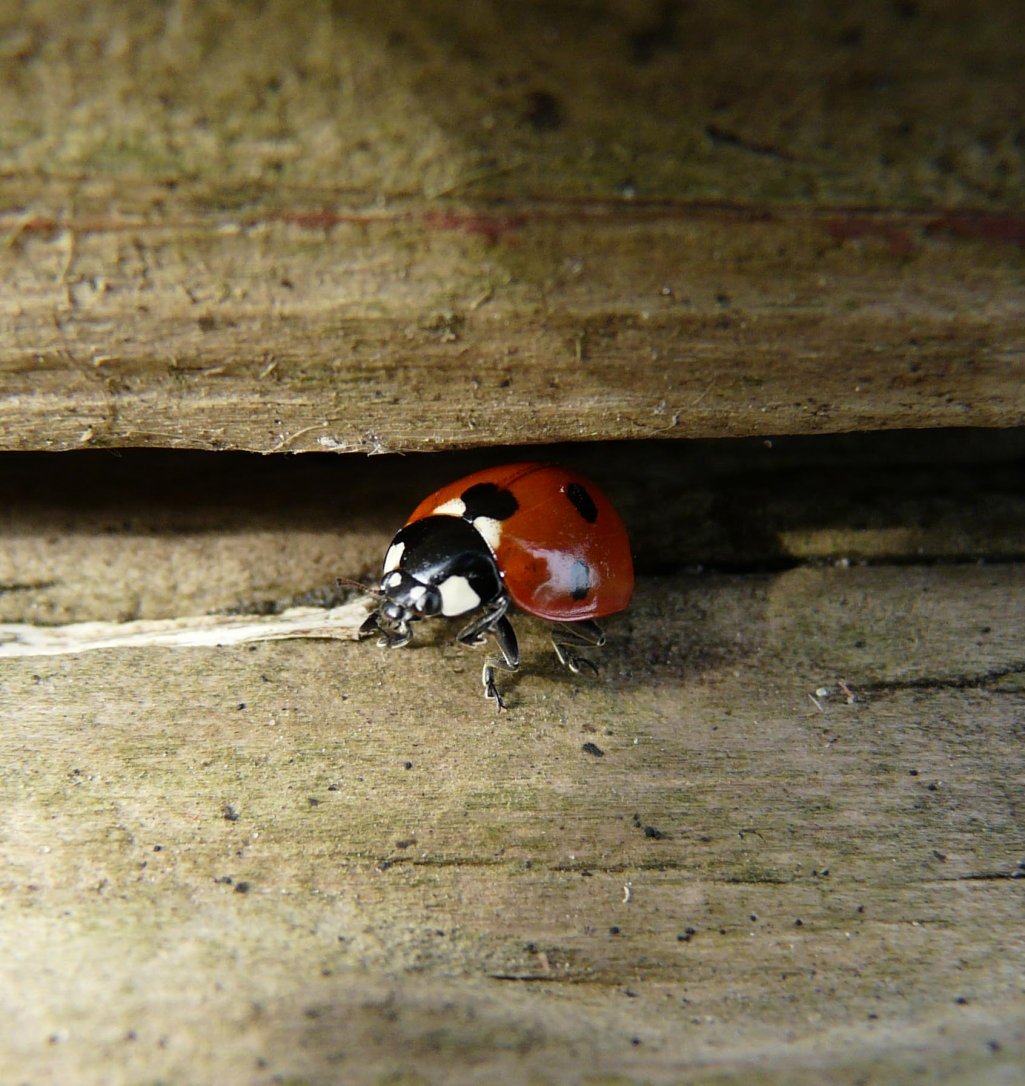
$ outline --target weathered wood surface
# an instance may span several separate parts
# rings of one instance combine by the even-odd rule
[[[365,644],[300,641],[227,649],[144,649],[4,663],[0,698],[3,801],[0,1066],[7,1081],[426,1082],[720,1082],[917,1081],[1008,1083],[1025,1067],[1022,784],[1023,587],[1020,568],[801,569],[773,575],[645,580],[631,616],[615,624],[601,682],[573,682],[554,672],[539,636],[526,639],[528,673],[514,686],[514,712],[496,721],[480,697],[475,659],[441,644],[389,657]]]
[[[1018,121],[1025,52],[1017,3],[988,4],[985,17],[965,17],[962,4],[850,5],[788,14],[754,3],[716,10],[641,3],[577,6],[429,4],[268,4],[256,9],[53,1],[7,12],[0,65],[0,445],[11,450],[141,445],[272,451],[387,451],[587,438],[801,433],[909,426],[1014,425],[1025,421],[1025,308],[1022,203],[1025,163]]]
[[[598,680],[560,674],[539,627],[522,623],[526,671],[506,683],[513,710],[497,719],[479,695],[478,656],[426,631],[415,647],[390,654],[342,639],[180,649],[139,647],[0,661],[0,1016],[0,1080],[63,1081],[676,1083],[1017,1082],[1025,1068],[1024,753],[1025,596],[1021,558],[1020,435],[926,435],[803,442],[680,445],[636,449],[662,493],[661,510],[691,562],[732,555],[737,572],[671,573],[655,527],[641,518],[636,535],[642,579],[635,607],[614,622]],[[332,591],[330,578],[376,565],[388,506],[380,479],[417,489],[459,458],[319,458],[280,462],[251,458],[95,454],[6,458],[2,496],[18,515],[0,520],[0,619],[8,622],[166,619],[233,607],[246,613]],[[800,562],[792,569],[752,571],[752,539],[785,541],[768,562]],[[701,477],[723,490],[720,504],[699,501]],[[779,457],[777,472],[756,470],[756,449]],[[688,486],[706,525],[687,527]],[[986,565],[986,535],[1006,541]],[[598,457],[619,497],[612,456]],[[876,565],[838,562],[861,549]]]

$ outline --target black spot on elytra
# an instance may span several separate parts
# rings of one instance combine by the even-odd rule
[[[570,576],[571,589],[570,594],[572,599],[579,600],[586,598],[591,588],[590,569],[586,562],[578,558],[571,567]]]
[[[592,524],[596,522],[598,513],[595,503],[586,488],[577,483],[571,483],[565,490],[566,495],[576,510],[583,519]]]
[[[466,508],[463,517],[471,522],[479,517],[486,517],[500,521],[508,519],[519,509],[519,503],[511,491],[504,489],[493,483],[478,483],[464,491],[461,498]]]

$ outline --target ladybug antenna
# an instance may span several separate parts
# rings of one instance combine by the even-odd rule
[[[351,578],[338,576],[335,581],[336,587],[345,587],[354,588],[377,599],[381,598],[382,594],[378,588],[367,585],[360,581]]]

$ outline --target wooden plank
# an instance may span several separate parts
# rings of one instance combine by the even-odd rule
[[[527,671],[509,690],[515,709],[497,721],[479,696],[475,656],[442,641],[388,655],[368,645],[303,641],[217,649],[128,649],[5,663],[0,676],[0,780],[5,816],[0,846],[0,1002],[8,1027],[0,1041],[1,1076],[11,1079],[269,1081],[561,1081],[806,1083],[863,1079],[1010,1082],[1025,1068],[1021,828],[1022,568],[1004,567],[800,568],[777,574],[644,579],[634,608],[612,627],[602,678],[589,682],[558,675],[538,629],[524,627]]]
[[[0,140],[0,446],[6,449],[163,446],[263,451],[395,451],[565,440],[820,432],[909,426],[1018,425],[1025,419],[1021,207],[1025,170],[1012,117],[1025,55],[1015,3],[989,5],[986,19],[965,21],[961,5],[848,5],[841,28],[830,13],[773,14],[754,4],[711,14],[669,4],[655,20],[647,4],[520,7],[516,18],[459,3],[348,5],[345,13],[278,0],[241,19],[206,11],[169,19],[140,4],[51,2],[7,37]]]
[[[1025,841],[1017,808],[1022,782],[1021,432],[965,432],[592,447],[587,456],[633,525],[642,580],[636,606],[615,622],[597,681],[560,674],[539,626],[520,621],[527,670],[506,687],[513,711],[496,720],[479,695],[478,657],[426,629],[413,648],[390,654],[346,641],[360,618],[340,612],[331,639],[232,643],[229,638],[286,633],[283,601],[329,599],[334,575],[376,566],[388,531],[427,487],[477,465],[470,454],[371,460],[152,453],[7,456],[0,464],[0,620],[31,623],[39,651],[66,637],[62,655],[13,657],[0,643],[0,873],[0,1009],[11,1026],[0,1039],[0,1078],[73,1080],[359,1081],[558,1081],[807,1083],[884,1078],[1003,1084],[1025,1070],[1021,894]],[[105,618],[125,647],[86,652],[85,631],[49,625],[74,618]],[[218,625],[225,644],[157,646],[155,620],[185,638]],[[745,573],[680,575],[680,565],[718,560]]]
[[[143,445],[272,451],[385,451],[594,438],[688,437],[951,425],[1007,426],[1025,423],[1025,297],[1021,290],[1021,255],[1012,247],[929,235],[927,217],[899,226],[914,236],[913,251],[896,259],[874,240],[849,246],[832,235],[838,212],[741,215],[725,212],[535,209],[519,205],[520,220],[505,245],[441,229],[418,208],[322,227],[216,214],[188,223],[167,216],[161,228],[70,221],[58,231],[23,238],[2,256],[8,328],[0,355],[0,426],[8,449]]]

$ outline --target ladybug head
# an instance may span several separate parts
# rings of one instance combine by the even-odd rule
[[[361,637],[379,631],[382,645],[397,647],[407,644],[412,637],[411,624],[418,620],[435,616],[456,617],[467,614],[498,599],[503,591],[502,579],[494,557],[479,532],[466,521],[454,516],[438,515],[427,517],[407,525],[396,535],[386,555],[379,592],[380,603],[361,628]]]
[[[439,614],[442,608],[441,595],[437,587],[424,583],[407,573],[399,570],[392,570],[383,577],[380,589],[381,601],[370,622],[379,631],[389,646],[398,647],[407,643],[413,637],[410,625],[414,621]]]

